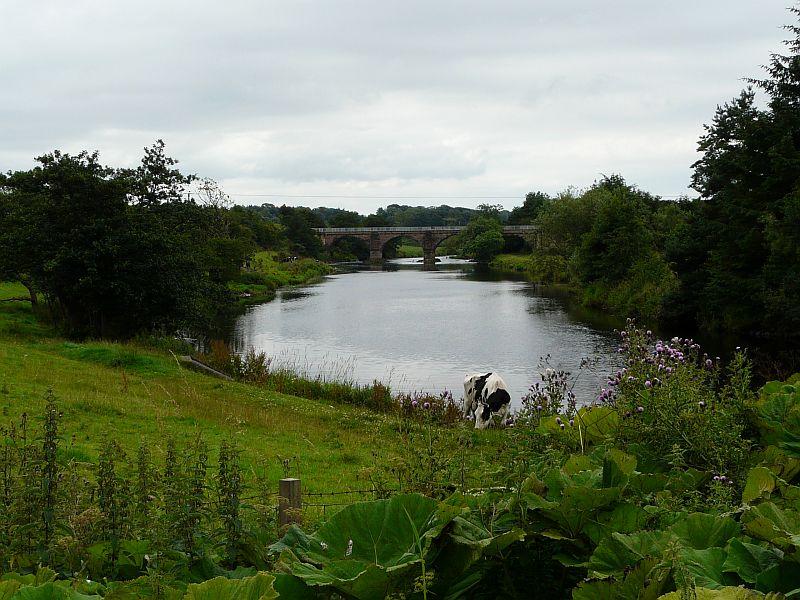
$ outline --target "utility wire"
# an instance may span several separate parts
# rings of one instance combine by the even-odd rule
[[[519,196],[383,196],[361,195],[303,195],[281,194],[258,194],[236,193],[230,193],[229,196],[252,197],[300,198],[329,198],[352,199],[488,199],[519,199]]]
[[[242,193],[229,193],[228,196],[245,197],[290,198],[329,199],[404,199],[409,200],[413,199],[428,200],[465,200],[469,199],[474,200],[518,200],[525,197],[521,196],[411,196],[367,195],[308,195],[286,194],[264,194]],[[654,194],[654,196],[665,198],[679,198],[686,197],[689,195],[664,195]]]

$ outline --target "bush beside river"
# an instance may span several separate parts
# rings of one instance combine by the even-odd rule
[[[293,285],[301,285],[315,281],[330,273],[334,270],[331,266],[312,258],[294,257],[290,258],[285,255],[282,259],[276,251],[259,251],[250,259],[250,268],[241,272],[235,281],[228,283],[229,288],[237,294],[240,303],[247,304],[253,304],[271,300],[278,288]]]

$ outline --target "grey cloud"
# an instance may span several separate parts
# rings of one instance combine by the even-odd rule
[[[52,149],[100,148],[105,160],[135,162],[143,146],[160,136],[187,169],[247,188],[229,191],[388,194],[472,195],[475,188],[520,197],[531,187],[553,192],[570,184],[587,185],[601,172],[618,172],[656,193],[681,193],[687,188],[697,137],[717,106],[739,92],[742,76],[756,75],[785,34],[778,28],[790,19],[783,0],[717,0],[658,3],[629,0],[515,1],[270,1],[188,2],[75,0],[5,2],[0,10],[0,169],[28,167],[33,156]]]

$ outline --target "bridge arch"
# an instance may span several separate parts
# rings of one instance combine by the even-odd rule
[[[369,257],[371,262],[379,263],[383,261],[383,252],[387,243],[399,237],[406,237],[414,239],[421,243],[423,250],[423,263],[426,268],[435,267],[435,250],[443,241],[459,233],[465,227],[461,226],[434,226],[430,227],[375,227],[353,228],[320,228],[315,230],[321,237],[325,247],[330,247],[339,239],[345,237],[354,237],[366,241],[369,246]],[[503,235],[524,235],[535,231],[537,227],[525,225],[519,226],[503,226]]]
[[[336,237],[324,244],[332,260],[336,261],[343,260],[349,260],[347,256],[354,256],[361,261],[365,261],[369,259],[370,253],[369,240],[361,236],[350,234],[345,234]]]

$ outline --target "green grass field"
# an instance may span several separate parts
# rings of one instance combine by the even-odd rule
[[[360,475],[362,468],[389,464],[403,451],[395,417],[358,408],[283,395],[246,384],[221,380],[182,368],[171,354],[131,344],[100,342],[74,342],[65,340],[37,321],[28,302],[0,302],[0,406],[3,426],[27,413],[38,429],[38,418],[43,412],[47,390],[52,388],[63,414],[65,457],[94,462],[103,438],[115,437],[130,455],[142,441],[150,446],[157,463],[163,456],[167,439],[171,436],[185,443],[201,432],[214,450],[223,438],[234,438],[242,449],[244,466],[277,481],[283,474],[282,459],[292,459],[293,474],[301,476],[306,490],[330,491],[365,487]],[[492,454],[496,431],[480,436],[472,458],[476,464]],[[21,286],[0,282],[0,298],[16,296]],[[456,430],[448,430],[447,435],[456,436]]]
[[[423,256],[423,250],[421,246],[415,245],[411,245],[403,244],[398,246],[397,253],[397,258],[415,258]]]

